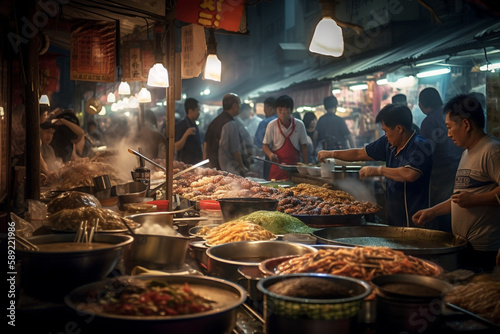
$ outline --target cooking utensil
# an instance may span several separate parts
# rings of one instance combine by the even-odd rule
[[[273,164],[279,167],[283,170],[289,172],[298,172],[297,167],[297,165],[285,165],[268,160],[258,157],[253,156],[252,159],[263,161],[263,162]]]
[[[281,241],[243,241],[239,242],[232,242],[210,247],[206,251],[208,258],[208,275],[214,276],[226,279],[236,283],[241,276],[238,272],[239,267],[253,267],[258,268],[261,261],[275,257],[287,255],[302,255],[308,253],[314,253],[318,251],[311,246]]]
[[[16,233],[15,236],[15,241],[18,243],[27,250],[32,251],[37,251],[39,250],[38,247],[27,239],[19,235],[19,233]]]
[[[175,179],[180,176],[187,172],[192,170],[203,165],[207,164],[209,161],[209,159],[205,159],[207,160],[204,160],[181,171],[173,175],[173,179]]]
[[[61,301],[66,293],[81,285],[104,279],[115,267],[119,263],[123,250],[133,241],[133,237],[125,234],[103,234],[95,233],[93,242],[109,244],[102,248],[97,248],[81,250],[55,251],[44,250],[32,251],[17,249],[16,255],[21,261],[21,287],[26,295],[44,300],[55,301]],[[76,234],[51,234],[41,235],[29,238],[29,241],[36,245],[56,243],[73,243]]]
[[[488,326],[489,328],[496,329],[497,333],[500,329],[500,324],[497,324],[490,321],[474,313],[460,307],[451,303],[446,302],[445,305],[450,308],[454,310],[462,313]]]
[[[388,226],[362,225],[356,226],[339,226],[331,227],[312,232],[318,239],[318,243],[353,246],[383,246],[404,252],[406,255],[410,255],[429,260],[436,263],[448,271],[452,271],[460,267],[460,261],[462,253],[467,249],[467,241],[465,238],[449,233],[441,231],[419,228]]]
[[[341,333],[345,334],[353,332],[358,315],[362,308],[363,299],[369,295],[372,289],[369,284],[361,280],[342,276],[312,273],[301,273],[263,278],[257,283],[257,287],[264,294],[264,308],[265,332],[270,334],[281,333],[308,333],[312,332],[321,334],[334,333]],[[314,279],[314,283],[308,284],[334,285],[333,295],[338,295],[338,297],[333,296],[329,298],[301,297],[292,297],[270,291],[270,287],[276,284],[285,284],[298,279],[304,282]],[[302,294],[307,295],[308,289],[302,288]],[[316,282],[316,280],[323,280],[325,284]]]
[[[85,304],[96,304],[95,296],[100,296],[106,284],[111,283],[110,279],[81,286],[67,295],[64,302],[81,316],[92,317],[92,321],[82,322],[83,332],[92,333],[96,332],[102,333],[104,329],[112,329],[118,333],[198,333],[203,334],[220,333],[231,334],[236,324],[236,309],[243,304],[247,295],[241,286],[224,280],[209,277],[192,275],[172,275],[152,276],[148,275],[132,277],[139,280],[164,282],[174,286],[183,287],[186,282],[193,292],[215,302],[213,310],[194,314],[155,316],[143,316],[113,315],[98,311],[85,309]]]
[[[136,155],[140,157],[157,167],[165,171],[166,171],[166,168],[163,166],[150,159],[142,154],[134,150],[129,148],[128,151],[128,152]]]

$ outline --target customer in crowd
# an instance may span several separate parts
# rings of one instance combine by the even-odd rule
[[[307,135],[308,141],[308,148],[309,162],[315,163],[316,161],[317,154],[316,150],[318,138],[318,131],[316,130],[317,120],[316,115],[312,112],[306,112],[303,117],[303,122],[306,128]]]
[[[144,117],[142,123],[139,119],[135,134],[128,138],[128,145],[136,149],[141,148],[142,154],[151,159],[166,159],[166,138],[158,129],[158,122],[155,113],[150,109],[144,110]]]
[[[407,106],[408,106],[407,99],[406,95],[400,93],[393,96],[392,97],[392,104],[401,104]],[[416,134],[420,134],[420,129],[413,121],[412,126],[412,130],[416,131]]]
[[[265,119],[260,122],[256,131],[254,138],[254,144],[257,150],[256,154],[259,155],[263,154],[262,141],[263,141],[267,126],[270,122],[278,117],[276,112],[275,103],[275,98],[269,97],[264,100],[264,107]],[[269,179],[270,163],[264,163],[263,168],[262,177],[265,179]],[[264,153],[266,160],[270,159]]]
[[[478,270],[491,270],[495,263],[495,259],[500,248],[500,140],[485,133],[484,129],[485,117],[480,103],[473,95],[458,95],[447,102],[444,107],[445,121],[449,136],[455,144],[465,150],[462,154],[456,174],[453,195],[448,199],[430,208],[419,211],[413,216],[414,223],[419,226],[424,226],[437,216],[451,214],[451,223],[453,233],[466,238],[471,246],[464,260],[465,267]]]
[[[186,116],[183,120],[176,124],[175,129],[175,149],[177,156],[177,160],[182,161],[187,164],[195,164],[203,160],[203,153],[200,132],[196,121],[200,115],[200,109],[199,102],[193,98],[187,98],[184,104]]]
[[[245,127],[253,141],[258,126],[262,120],[259,116],[253,114],[252,107],[247,103],[243,103],[241,107],[240,113],[238,117],[243,123]]]
[[[77,160],[84,157],[92,157],[93,153],[91,144],[89,140],[85,135],[84,130],[80,127],[78,119],[74,113],[70,111],[64,111],[61,113],[56,115],[52,121],[57,127],[51,144],[57,157],[62,159],[63,162],[67,162],[71,160]]]
[[[411,130],[412,118],[410,109],[403,105],[388,104],[380,110],[375,119],[376,123],[380,123],[385,135],[362,148],[329,151],[325,150],[318,152],[318,159],[321,163],[327,158],[335,158],[347,161],[384,161],[387,166],[364,166],[359,173],[361,178],[376,176],[385,176],[386,190],[387,216],[387,223],[392,226],[398,226],[409,227],[413,226],[412,217],[417,211],[429,207],[429,183],[432,166],[432,147],[424,137],[417,135]]]
[[[289,165],[295,165],[301,161],[308,164],[307,135],[304,123],[300,120],[292,116],[294,105],[293,99],[289,95],[284,95],[276,98],[276,107],[278,118],[272,121],[268,124],[263,142],[263,149],[265,153],[272,162]],[[269,179],[280,180],[285,180],[289,179],[289,174],[278,166],[273,164],[270,169]]]
[[[336,115],[338,104],[338,102],[335,96],[329,96],[324,98],[324,106],[326,113],[319,118],[316,128],[318,132],[318,140],[322,145],[323,149],[328,150],[346,149],[355,147],[354,139],[348,128],[344,119]]]
[[[455,175],[463,149],[455,145],[450,137],[447,136],[448,131],[446,126],[442,107],[443,103],[439,93],[435,88],[429,87],[422,90],[419,95],[419,107],[426,116],[421,124],[421,135],[427,139],[433,148],[434,153],[433,160],[433,165],[430,183],[430,205],[433,206],[446,200],[452,195],[455,179]],[[442,230],[447,232],[451,232],[451,219],[450,215],[442,215],[426,225],[429,228]]]
[[[54,150],[50,144],[52,142],[53,136],[57,126],[50,121],[45,121],[40,124],[40,137],[41,143],[40,147],[41,161],[41,184],[44,185],[52,183],[56,181],[58,177],[58,173],[60,166],[57,160]]]
[[[240,110],[241,104],[240,98],[235,94],[229,93],[224,96],[222,101],[223,109],[221,113],[209,124],[205,137],[203,154],[205,159],[209,158],[209,167],[227,171],[237,175],[246,175],[247,169],[243,163],[241,149],[242,151],[241,137],[236,123],[234,117],[238,115]]]

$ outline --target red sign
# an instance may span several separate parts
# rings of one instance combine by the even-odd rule
[[[236,32],[240,31],[240,23],[244,9],[245,0],[185,0],[177,2],[176,15],[176,19],[184,22],[197,24],[209,28],[222,29]]]
[[[85,21],[74,26],[71,33],[71,44],[70,79],[73,80],[103,82],[115,82],[116,50],[116,23],[107,21]]]

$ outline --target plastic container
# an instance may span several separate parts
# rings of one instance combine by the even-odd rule
[[[168,211],[169,200],[155,200],[153,201],[148,201],[145,203],[150,204],[156,205],[157,209],[157,211]]]
[[[212,224],[220,224],[223,222],[223,218],[221,209],[219,201],[214,200],[199,200],[200,212],[200,217],[204,217],[209,218],[203,222],[203,225]]]

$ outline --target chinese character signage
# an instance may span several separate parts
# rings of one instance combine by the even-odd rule
[[[197,77],[200,75],[206,56],[206,45],[205,30],[202,26],[191,24],[181,28],[182,48],[181,59],[181,73],[183,79],[187,79]]]
[[[147,81],[149,71],[153,66],[155,61],[154,52],[152,41],[146,40],[140,40],[136,41],[123,42],[122,57],[122,81]]]
[[[207,28],[222,29],[236,32],[240,31],[240,23],[242,19],[242,15],[244,10],[244,0],[185,0],[177,2],[176,15],[176,19],[184,22],[197,24]]]
[[[71,33],[71,41],[70,80],[103,82],[115,82],[116,52],[116,23],[107,21],[83,21],[74,26]]]

